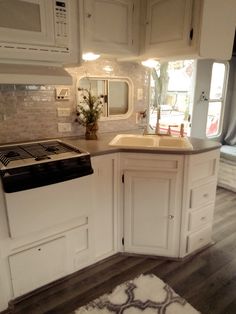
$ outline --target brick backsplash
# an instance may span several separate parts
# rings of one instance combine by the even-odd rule
[[[88,76],[119,77],[128,78],[132,81],[134,89],[133,93],[134,111],[132,115],[127,119],[99,122],[99,132],[121,131],[138,128],[135,119],[135,113],[147,107],[148,95],[149,70],[145,68],[137,63],[123,62],[119,62],[112,60],[101,60],[93,62],[87,62],[78,67],[68,68],[68,72],[73,76],[73,86],[70,86],[71,98],[69,101],[56,101],[55,96],[55,86],[15,85],[0,85],[0,144],[12,142],[74,136],[82,136],[84,133],[84,128],[75,122],[76,114],[75,110],[76,106],[76,85],[80,78],[84,76]],[[58,122],[68,122],[72,123],[72,128],[71,132],[59,133],[57,125]],[[71,112],[71,117],[57,117],[57,108],[70,108]],[[143,88],[143,100],[138,102],[137,97],[137,88]]]

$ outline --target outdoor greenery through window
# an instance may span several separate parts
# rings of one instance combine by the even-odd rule
[[[149,118],[149,123],[152,128],[155,129],[157,118],[157,111],[160,107],[160,131],[165,133],[168,129],[168,126],[171,126],[172,134],[178,134],[182,123],[184,124],[184,134],[189,136],[191,124],[190,125],[193,103],[192,98],[194,82],[194,74],[195,64],[194,60],[179,60],[171,62],[161,63],[156,67],[152,69],[150,83],[150,95]]]
[[[213,137],[218,136],[221,132],[222,123],[223,117],[223,113],[225,98],[225,92],[228,68],[226,63],[214,62],[213,64],[212,71],[210,91],[208,110],[206,133],[207,137]]]

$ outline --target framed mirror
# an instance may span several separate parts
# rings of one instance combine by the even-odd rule
[[[111,120],[128,118],[132,113],[133,109],[133,105],[132,100],[133,90],[131,81],[127,78],[117,78],[91,77],[82,77],[77,83],[77,101],[81,103],[83,102],[82,93],[78,89],[81,88],[91,90],[92,95],[96,96],[103,95],[103,108],[102,115],[100,120]]]

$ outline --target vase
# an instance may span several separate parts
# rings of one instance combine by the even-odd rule
[[[85,139],[88,140],[97,140],[97,135],[98,125],[96,121],[95,123],[91,123],[86,125]]]

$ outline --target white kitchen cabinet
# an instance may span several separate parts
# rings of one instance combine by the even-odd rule
[[[178,257],[179,253],[179,242],[178,237],[180,230],[181,200],[182,187],[180,183],[183,161],[182,156],[171,156],[165,155],[159,156],[142,154],[134,155],[129,154],[122,157],[123,161],[124,181],[124,248],[125,252],[157,255],[173,257]]]
[[[236,2],[233,0],[226,1],[216,0],[148,0],[147,2],[145,26],[144,45],[142,52],[143,57],[170,58],[168,59],[179,57],[179,58],[190,57],[194,58],[198,57],[228,60],[231,59],[236,21]]]
[[[219,150],[212,151],[195,155],[186,156],[183,200],[182,217],[181,240],[181,245],[180,256],[182,257],[191,253],[207,245],[211,244],[212,240],[211,236],[212,234],[212,229],[217,180],[219,157]]]
[[[117,200],[117,186],[116,182],[117,174],[117,159],[116,155],[113,154],[107,155],[92,157],[92,166],[94,170],[92,187],[93,209],[92,217],[93,221],[92,231],[93,235],[93,245],[94,251],[93,255],[94,261],[99,260],[116,252],[116,232],[117,228],[116,226],[117,218],[116,220],[117,208],[116,204]]]
[[[139,12],[139,0],[79,0],[80,8],[80,13],[81,19],[80,28],[82,52],[92,52],[107,55],[133,55],[138,53],[138,46]]]
[[[190,37],[192,18],[192,12],[193,0],[148,0],[147,3],[146,33],[145,40],[145,48],[146,52],[151,53],[164,54],[169,51],[177,51],[184,47],[189,46],[191,41]]]

